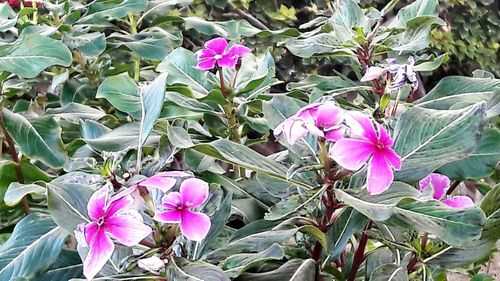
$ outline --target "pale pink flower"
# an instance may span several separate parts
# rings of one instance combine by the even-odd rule
[[[446,192],[450,186],[450,180],[447,176],[435,173],[432,173],[419,181],[419,185],[421,192],[431,188],[433,189],[433,198],[441,201],[445,204],[452,208],[459,209],[466,208],[474,206],[474,203],[470,197],[466,196],[453,196],[449,198],[446,198]]]
[[[228,47],[228,42],[223,38],[219,37],[210,40],[205,43],[203,49],[199,50],[196,54],[197,59],[198,63],[196,66],[197,69],[204,70],[208,70],[213,69],[216,65],[219,67],[230,68],[234,68],[240,58],[249,53],[251,53],[251,49],[247,47],[240,44],[234,44],[230,47]]]
[[[419,87],[418,80],[414,69],[415,60],[411,55],[407,60],[407,64],[400,64],[396,63],[395,59],[387,59],[388,64],[381,66],[385,67],[373,66],[368,68],[365,74],[359,81],[364,82],[374,80],[384,75],[388,72],[392,75],[392,81],[388,88],[390,90],[396,90],[402,87],[407,84],[410,84],[412,87],[413,92]]]
[[[209,217],[207,215],[200,212],[192,211],[192,209],[200,206],[207,200],[209,193],[209,188],[207,183],[199,179],[193,178],[182,181],[180,188],[180,192],[170,192],[163,197],[161,206],[164,210],[156,212],[154,219],[161,222],[170,223],[176,223],[180,224],[181,233],[190,240],[199,241],[203,240],[210,230],[211,224]]]
[[[87,206],[89,216],[93,222],[79,225],[77,232],[83,230],[83,239],[79,239],[79,246],[88,247],[89,250],[84,262],[83,271],[87,279],[92,279],[103,267],[110,258],[114,250],[114,246],[113,239],[126,246],[135,246],[152,232],[151,228],[143,223],[141,215],[135,210],[130,208],[134,202],[132,196],[119,196],[109,197],[107,185],[92,194]],[[76,236],[81,238],[81,233],[77,233]]]
[[[351,133],[350,138],[342,138],[335,143],[330,150],[330,156],[340,165],[349,170],[357,171],[368,163],[367,184],[367,190],[371,195],[379,194],[388,189],[394,178],[393,169],[399,170],[401,167],[401,160],[395,151],[391,148],[394,142],[389,133],[380,124],[376,123],[376,128],[371,120],[366,116],[360,113],[352,112],[346,117],[347,125],[351,127]]]
[[[315,103],[302,108],[295,114],[282,122],[275,128],[274,133],[275,137],[283,136],[289,144],[293,145],[298,139],[302,138],[310,133],[318,137],[322,137],[330,141],[336,141],[341,138],[342,138],[345,131],[345,126],[341,125],[344,119],[344,110],[339,107],[332,101],[327,101],[322,103]]]

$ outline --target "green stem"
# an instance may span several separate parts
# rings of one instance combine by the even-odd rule
[[[133,53],[132,57],[134,69],[134,79],[137,83],[140,79],[140,63],[141,59],[139,55]],[[133,14],[129,14],[130,32],[132,34],[137,34],[137,30],[138,22],[136,18]]]
[[[329,156],[328,149],[324,140],[319,140],[320,155],[320,161],[322,162],[324,170],[324,182],[330,182],[332,178],[331,175],[331,161]]]
[[[394,105],[393,104],[393,109],[391,115],[394,116],[395,116],[397,111],[398,105],[402,95],[403,88],[401,88],[403,87],[399,88]]]

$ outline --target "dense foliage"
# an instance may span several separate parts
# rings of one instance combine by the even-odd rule
[[[483,266],[490,262],[500,235],[500,207],[497,166],[500,159],[500,132],[498,128],[500,81],[490,72],[475,69],[472,76],[431,76],[451,56],[481,57],[435,40],[448,27],[438,0],[393,1],[145,0],[108,0],[100,1],[5,1],[0,4],[1,159],[0,164],[0,280],[253,280],[445,280],[450,271],[479,280],[495,280]],[[496,71],[494,54],[479,64]]]

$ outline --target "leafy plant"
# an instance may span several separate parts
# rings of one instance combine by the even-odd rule
[[[355,1],[268,1],[111,0],[16,3],[0,3],[0,29],[3,33],[0,55],[2,161],[0,166],[0,280],[146,280],[444,280],[449,272],[461,272],[476,280],[489,280],[481,265],[489,262],[499,240],[497,170],[499,158],[498,100],[500,81],[486,71],[474,71],[474,77],[447,76],[427,92],[419,73],[432,73],[448,59],[446,55],[433,56],[430,49],[436,29],[445,25],[438,0],[418,0],[408,4],[398,1],[377,1],[379,8]],[[470,189],[481,196],[471,196]]]

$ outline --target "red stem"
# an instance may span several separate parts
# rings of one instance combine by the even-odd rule
[[[368,240],[367,230],[369,230],[372,226],[372,221],[369,221],[365,228],[365,230],[362,235],[360,239],[358,247],[355,253],[352,266],[347,281],[354,281],[355,278],[357,274],[357,272],[360,266],[364,260],[364,254],[365,250]]]
[[[17,178],[19,183],[23,184],[24,183],[25,183],[24,177],[22,173],[21,163],[17,153],[15,147],[14,141],[6,129],[3,123],[3,116],[4,115],[0,114],[0,126],[3,133],[4,137],[7,142],[9,154],[10,154],[14,162],[16,163],[15,168]],[[25,195],[21,201],[23,209],[23,211],[26,215],[31,213],[28,200]]]

